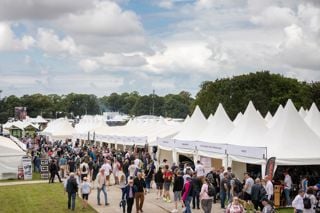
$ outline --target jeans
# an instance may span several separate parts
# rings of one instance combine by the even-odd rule
[[[104,195],[105,199],[105,206],[108,202],[107,201],[107,194],[105,185],[104,184],[100,190],[99,186],[97,192],[97,197],[98,205],[101,205],[100,200],[100,192],[102,191]]]
[[[193,198],[192,201],[192,205],[193,209],[196,208],[198,208],[199,210],[200,206],[200,201],[199,196],[200,192],[196,191],[193,191],[192,198]]]
[[[185,211],[182,213],[191,213],[191,209],[190,205],[192,198],[192,196],[188,196],[184,202],[185,207]]]
[[[284,189],[284,192],[286,201],[286,205],[291,205],[290,192],[292,190],[288,189]]]
[[[134,203],[134,198],[127,198],[127,213],[131,213],[132,212],[132,208]]]
[[[147,178],[145,180],[147,190],[148,189],[152,188],[151,187],[150,183],[151,185],[151,179]]]
[[[220,196],[221,208],[225,208],[226,193],[225,191],[220,191]]]
[[[75,209],[75,205],[76,193],[69,193],[68,191],[68,209],[72,208],[70,209],[74,210]]]

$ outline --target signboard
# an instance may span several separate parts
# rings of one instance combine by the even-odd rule
[[[31,158],[27,157],[22,157],[22,163],[23,169],[24,179],[27,180],[32,180],[32,167]]]
[[[200,156],[200,161],[203,165],[204,166],[205,174],[209,173],[212,169],[211,160],[211,158]]]
[[[40,171],[41,179],[49,179],[49,160],[46,158],[41,158],[40,161]]]
[[[213,143],[203,142],[198,141],[196,144],[197,144],[197,150],[206,152],[210,152],[222,154],[225,154],[227,147],[227,145],[225,144],[217,144]]]
[[[173,141],[175,142],[174,145],[175,143],[175,148],[187,149],[188,150],[194,150],[195,152],[195,141],[188,141],[178,140]]]
[[[266,157],[266,147],[251,147],[235,145],[227,145],[227,153],[230,155],[241,156],[260,159],[265,159]]]
[[[174,146],[174,140],[169,138],[157,138],[157,144],[160,146],[169,148],[173,148]]]
[[[272,180],[274,171],[276,158],[274,157],[272,157],[268,159],[266,166],[265,175],[268,176],[269,180]]]

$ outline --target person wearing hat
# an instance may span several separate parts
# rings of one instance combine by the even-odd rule
[[[88,204],[88,199],[89,195],[91,192],[91,187],[89,182],[87,181],[87,177],[85,177],[84,176],[83,181],[80,188],[80,192],[82,196],[83,201],[82,204],[84,209],[87,208]]]
[[[135,193],[137,192],[137,188],[135,187],[134,186],[134,182],[132,178],[131,177],[128,181],[128,185],[124,188],[124,194],[126,201],[127,209],[127,213],[131,213],[132,212],[132,208],[134,203]]]

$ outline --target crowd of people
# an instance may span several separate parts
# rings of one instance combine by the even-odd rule
[[[268,176],[261,179],[257,178],[253,179],[247,171],[243,177],[236,177],[231,168],[213,168],[207,173],[199,160],[194,167],[191,163],[170,165],[165,158],[161,163],[157,163],[154,153],[149,153],[147,147],[142,148],[132,147],[121,151],[105,146],[86,145],[77,143],[73,146],[66,141],[49,142],[43,137],[38,137],[35,143],[28,146],[32,156],[35,170],[40,172],[40,158],[49,158],[49,183],[54,183],[56,175],[61,183],[64,179],[65,190],[68,194],[68,209],[74,209],[76,193],[80,193],[83,201],[83,208],[87,208],[89,196],[93,188],[97,188],[97,204],[108,206],[108,189],[112,178],[114,184],[119,186],[122,192],[120,205],[124,212],[132,212],[135,203],[135,212],[139,213],[144,212],[143,207],[145,198],[152,188],[156,189],[157,198],[163,202],[172,203],[173,212],[178,212],[178,207],[182,204],[184,213],[190,213],[194,209],[201,209],[205,213],[210,213],[214,203],[220,202],[220,207],[228,213],[238,213],[245,212],[245,209],[251,209],[258,212],[269,213],[274,212],[273,199],[274,199],[273,182]],[[283,191],[286,199],[286,205],[294,207],[297,212],[316,212],[318,201],[315,192],[320,190],[320,185],[308,186],[307,179],[301,182],[301,190],[291,203],[290,193],[293,183],[287,171],[284,175],[284,187]],[[310,207],[306,204],[307,197],[310,201]],[[103,195],[104,202],[101,201],[101,191]]]

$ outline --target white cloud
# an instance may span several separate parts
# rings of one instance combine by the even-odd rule
[[[106,66],[117,67],[136,67],[144,65],[146,62],[146,60],[141,56],[136,54],[134,55],[115,54],[109,53],[105,53],[103,56],[99,57],[96,58],[99,63]]]
[[[96,61],[89,59],[84,59],[80,61],[79,64],[79,65],[83,71],[88,72],[92,72],[98,69],[99,67],[98,63]]]
[[[91,34],[103,36],[125,36],[135,34],[139,34],[143,32],[143,28],[138,18],[135,13],[128,11],[123,11],[116,3],[108,1],[103,1],[99,2],[97,1],[94,8],[83,11],[84,12],[70,14],[66,17],[64,17],[60,20],[60,24],[68,31],[74,33],[87,34],[91,35]]]
[[[59,38],[59,36],[51,29],[49,29],[39,28],[37,34],[37,43],[38,47],[48,53],[58,54],[67,53],[72,55],[75,54],[79,53],[80,50],[79,50],[74,41],[70,36],[67,36],[63,38]]]
[[[31,36],[23,36],[21,39],[17,37],[13,31],[12,30],[10,24],[2,22],[0,22],[0,51],[14,51],[25,50],[32,46],[33,45],[35,41],[34,40]]]
[[[157,3],[158,6],[162,8],[171,9],[174,5],[173,1],[171,0],[159,0]]]
[[[64,14],[72,12],[76,12],[93,6],[93,0],[53,0],[55,1],[49,0],[0,0],[0,20],[10,20],[43,19],[51,19],[56,18]]]

